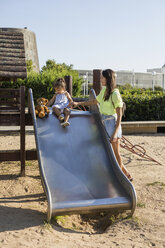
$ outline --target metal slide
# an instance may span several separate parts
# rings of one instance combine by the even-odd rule
[[[57,215],[76,213],[88,213],[94,211],[101,211],[111,209],[119,209],[126,210],[130,209],[133,215],[136,205],[136,194],[133,186],[123,173],[118,165],[101,120],[99,113],[92,113],[92,111],[71,111],[70,126],[65,128],[60,126],[59,120],[51,112],[49,117],[42,119],[36,118],[35,114],[32,90],[30,88],[29,93],[30,107],[33,120],[39,164],[40,172],[43,185],[48,201],[48,221],[52,216]]]

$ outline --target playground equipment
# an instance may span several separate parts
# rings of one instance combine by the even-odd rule
[[[20,129],[17,131],[13,131],[20,133],[20,149],[18,150],[1,150],[0,153],[0,162],[9,161],[20,161],[21,165],[20,175],[25,177],[25,160],[36,160],[37,158],[37,154],[36,150],[32,149],[33,150],[26,150],[25,147],[25,126],[28,125],[33,125],[32,119],[31,116],[25,108],[25,88],[26,87],[22,86],[19,88],[14,89],[6,88],[0,88],[0,126],[20,126]],[[72,77],[70,76],[66,76],[65,78],[67,85],[67,89],[72,95]],[[3,80],[8,79],[6,80],[10,80],[9,76],[8,78],[3,78]],[[16,81],[16,78],[13,80]]]
[[[88,111],[71,111],[70,123],[70,127],[66,128],[61,127],[57,118],[51,112],[48,118],[42,119],[36,118],[34,108],[33,94],[31,89],[29,90],[30,110],[32,116],[35,134],[36,143],[40,172],[41,178],[48,202],[48,221],[53,215],[75,213],[88,213],[93,211],[110,210],[108,209],[123,210],[130,209],[133,215],[136,205],[136,194],[133,186],[123,173],[118,165],[101,120],[100,114],[95,111],[94,106]],[[92,90],[91,97],[95,95]]]
[[[20,89],[5,89],[1,88],[0,91],[0,126],[20,126],[20,150],[6,150],[0,151],[0,161],[11,161],[20,160],[21,162],[21,175],[24,176],[25,174],[25,87],[22,86]]]
[[[14,150],[10,151],[6,150],[0,151],[0,161],[21,161],[21,175],[25,177],[25,160],[37,160],[37,154],[36,150],[25,150],[25,125],[32,125],[32,120],[31,116],[25,109],[25,89],[23,86],[19,89],[10,89],[0,88],[0,126],[20,126],[20,150]],[[160,164],[160,163],[147,155],[145,149],[136,145],[131,144],[127,139],[123,136],[121,140],[121,147],[128,150],[141,157]],[[100,80],[101,74],[101,70],[94,70],[94,82],[93,86],[98,94],[101,87]],[[67,91],[72,95],[72,76],[66,76],[65,79],[67,87]],[[85,99],[79,98],[81,99],[73,99],[79,101],[84,100]],[[82,109],[86,110],[83,106]],[[93,108],[95,107],[90,107]]]
[[[17,131],[13,131],[20,133],[20,149],[18,150],[1,150],[0,153],[0,162],[7,161],[20,161],[21,165],[20,175],[25,177],[25,160],[33,160],[37,159],[36,152],[36,150],[25,150],[25,126],[28,125],[32,125],[32,120],[30,114],[26,113],[25,108],[25,88],[26,87],[22,86],[18,89],[0,88],[0,126],[20,126],[20,129]]]
[[[25,87],[22,86],[20,89],[10,89],[0,88],[0,126],[11,126],[13,125],[20,126],[20,150],[10,151],[0,151],[0,161],[6,161],[21,160],[21,176],[25,175]],[[24,37],[22,33],[13,29],[6,29],[0,28],[0,85],[3,84],[3,81],[12,81],[15,83],[18,78],[22,78],[23,79],[27,77],[26,63],[25,58]]]

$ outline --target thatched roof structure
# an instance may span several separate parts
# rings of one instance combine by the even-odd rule
[[[25,57],[24,40],[23,33],[17,32],[4,31],[0,31],[0,81],[7,80],[16,80],[17,78],[21,78],[23,79],[27,77],[27,73],[26,66]]]

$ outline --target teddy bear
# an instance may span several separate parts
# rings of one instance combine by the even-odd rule
[[[46,113],[47,113],[48,116],[50,112],[50,111],[46,105],[48,102],[48,100],[44,98],[38,98],[37,100],[37,104],[38,104],[35,108],[36,117],[37,116],[41,118],[44,118]]]

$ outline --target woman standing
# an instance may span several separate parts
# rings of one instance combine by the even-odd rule
[[[123,103],[119,90],[117,89],[115,77],[115,72],[110,69],[109,69],[102,71],[102,73],[101,82],[103,87],[96,99],[85,102],[74,102],[74,107],[76,107],[79,105],[84,106],[88,106],[93,105],[99,103],[100,105],[100,112],[102,116],[102,120],[105,126],[107,132],[110,138],[110,141],[112,145],[115,155],[119,165],[124,173],[128,178],[131,182],[133,180],[131,176],[123,164],[122,161],[120,153],[120,140],[122,136],[121,122],[122,116],[122,111]]]

